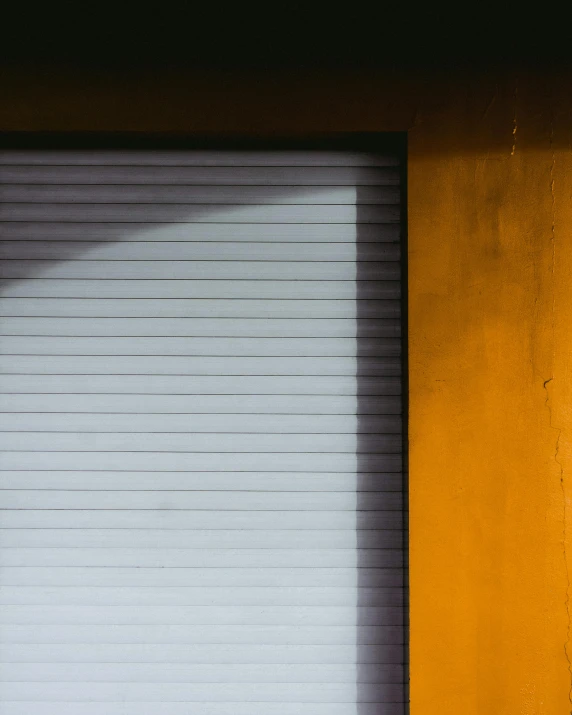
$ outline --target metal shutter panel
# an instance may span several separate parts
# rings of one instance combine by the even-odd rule
[[[395,156],[323,152],[12,152],[2,153],[2,300],[0,306],[1,471],[0,574],[0,709],[4,715],[270,715],[400,715],[404,712],[405,555],[401,423],[400,251],[399,162]]]

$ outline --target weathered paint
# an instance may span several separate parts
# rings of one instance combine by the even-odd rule
[[[486,133],[493,119],[483,115],[486,106],[468,111],[466,100],[428,121],[436,144],[428,151],[426,130],[422,125],[410,132],[410,432],[412,713],[567,714],[571,711],[569,569],[571,524],[570,438],[571,392],[569,369],[572,316],[572,212],[572,155],[566,145],[564,107],[551,105],[547,88],[537,81],[522,81],[511,90],[507,83],[490,110],[505,114],[501,126],[505,140],[487,149]]]
[[[572,644],[570,620],[572,532],[572,382],[569,377],[572,342],[572,161],[570,128],[572,109],[567,76],[535,77],[506,73],[478,77],[372,73],[311,76],[290,74],[87,77],[46,72],[44,77],[15,72],[5,77],[5,97],[0,119],[1,130],[114,130],[270,134],[359,131],[409,131],[410,502],[411,514],[411,715],[566,715],[572,711]]]

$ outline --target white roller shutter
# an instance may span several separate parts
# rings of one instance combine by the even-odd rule
[[[400,715],[405,712],[405,600],[400,283],[400,169],[398,156],[340,152],[91,152],[7,151],[2,153],[0,352],[1,429],[0,594],[0,713],[11,715]]]

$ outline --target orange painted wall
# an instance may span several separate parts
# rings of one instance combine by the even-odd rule
[[[410,437],[412,714],[570,714],[571,705],[569,583],[572,525],[570,356],[572,352],[572,172],[570,105],[542,80],[529,78],[490,93],[490,103],[464,95],[460,88],[449,105],[410,133]]]
[[[570,618],[572,534],[572,286],[572,101],[568,76],[522,76],[504,71],[485,75],[390,72],[308,74],[90,75],[50,70],[4,72],[4,99],[0,114],[0,130],[88,130],[204,132],[265,135],[357,131],[409,131],[410,508],[411,512],[411,715],[567,715],[572,711]]]

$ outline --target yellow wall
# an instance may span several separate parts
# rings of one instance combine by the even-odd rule
[[[46,70],[43,75],[13,71],[4,75],[5,98],[0,114],[1,130],[113,130],[287,134],[342,131],[409,131],[410,496],[411,518],[411,715],[567,715],[572,711],[570,618],[572,534],[572,383],[568,375],[572,346],[572,104],[567,77],[544,78],[505,72],[486,76],[406,73],[233,75],[102,76]]]
[[[519,81],[515,104],[514,86],[507,82],[486,114],[487,101],[471,102],[459,91],[453,102],[410,132],[410,433],[412,714],[570,714],[571,706],[569,579],[572,528],[571,471],[572,386],[569,375],[572,337],[572,155],[570,151],[570,109],[541,80]]]

